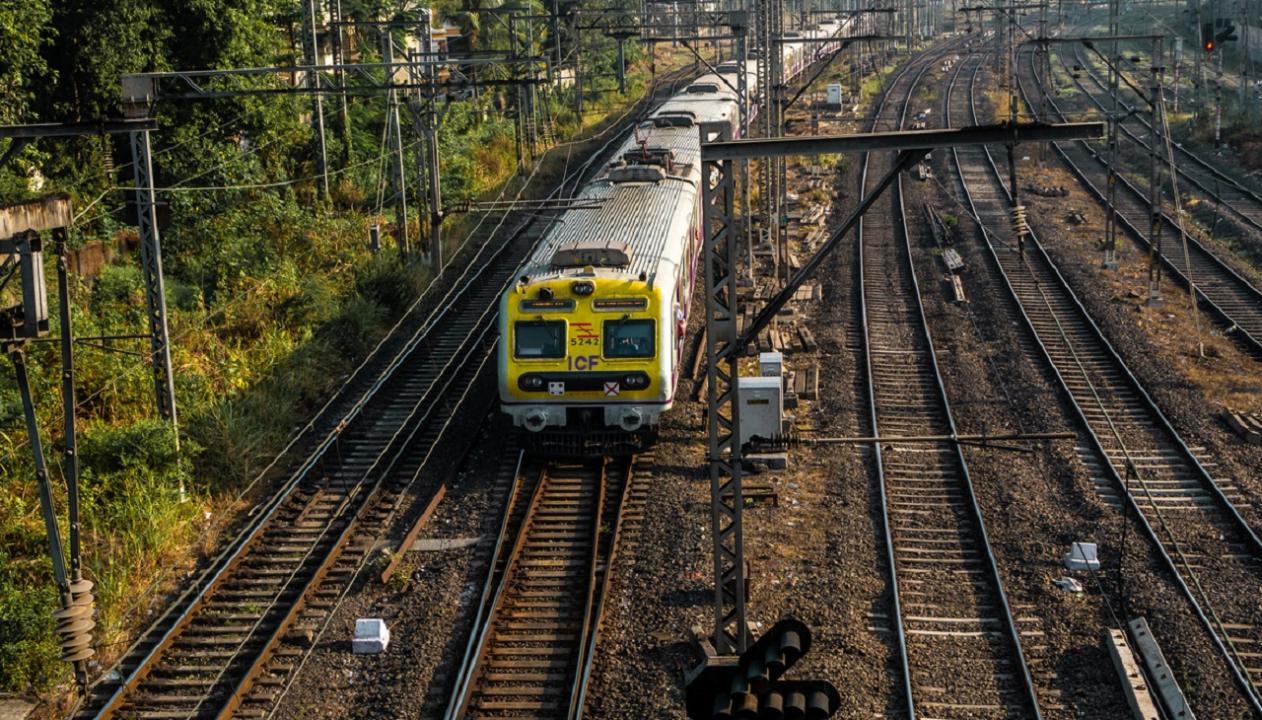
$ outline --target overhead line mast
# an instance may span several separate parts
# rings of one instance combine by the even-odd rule
[[[700,127],[703,230],[702,262],[704,273],[706,310],[705,348],[707,363],[707,461],[711,483],[711,504],[715,603],[712,640],[719,655],[740,655],[749,645],[743,530],[742,454],[739,411],[736,395],[739,378],[739,360],[752,339],[772,322],[775,316],[901,172],[915,165],[933,148],[1098,137],[1104,132],[1103,123],[1006,124],[949,130],[884,132],[845,136],[730,140],[730,126],[704,126]],[[736,278],[740,275],[735,197],[737,158],[862,152],[893,149],[899,153],[891,169],[858,206],[744,328],[737,331],[738,301]]]

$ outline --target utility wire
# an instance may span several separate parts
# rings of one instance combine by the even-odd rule
[[[233,185],[187,187],[176,185],[152,188],[154,192],[209,192],[276,188],[286,187],[322,178],[321,173],[282,181]],[[381,158],[376,157],[365,160],[326,173],[330,176],[342,174],[354,169],[379,162]],[[421,140],[417,140],[404,146],[405,151],[419,144]],[[138,189],[131,187],[120,187],[119,190],[134,191]]]

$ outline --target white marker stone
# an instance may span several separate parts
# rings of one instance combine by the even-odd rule
[[[375,618],[357,618],[352,645],[353,654],[375,654],[386,651],[390,641],[390,632],[384,620]]]
[[[1092,571],[1099,570],[1101,566],[1098,556],[1096,543],[1073,542],[1069,553],[1063,558],[1064,565],[1071,570],[1088,570]]]

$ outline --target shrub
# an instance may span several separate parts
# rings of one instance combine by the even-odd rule
[[[52,586],[50,571],[32,573],[31,562],[21,563],[0,547],[0,670],[0,692],[45,691],[66,674],[66,666],[59,661],[59,651],[54,632],[55,624],[52,614],[56,607],[56,596]]]
[[[356,357],[381,332],[386,314],[383,307],[374,301],[364,298],[354,298],[345,303],[341,315],[320,329],[319,336],[328,341],[334,352],[343,357]]]

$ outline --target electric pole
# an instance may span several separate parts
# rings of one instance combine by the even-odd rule
[[[1107,144],[1108,154],[1106,192],[1107,201],[1104,245],[1103,252],[1103,267],[1109,269],[1117,268],[1119,264],[1117,256],[1117,234],[1119,219],[1116,207],[1117,197],[1119,149],[1118,127],[1120,111],[1120,57],[1117,37],[1120,33],[1119,12],[1119,0],[1109,0],[1109,35],[1111,39],[1109,61],[1109,87],[1111,103],[1107,127]]]
[[[346,71],[341,67],[345,61],[341,0],[328,0],[329,23],[332,55],[334,64],[337,68],[334,72],[335,83],[339,92],[339,124],[343,145],[343,168],[353,162],[353,146],[352,131],[349,113],[348,96],[346,92]]]
[[[306,17],[307,57],[309,68],[306,74],[307,85],[312,89],[313,103],[313,116],[312,121],[317,139],[317,172],[321,178],[320,186],[322,199],[327,201],[331,198],[327,164],[327,153],[322,96],[319,91],[319,76],[314,67],[320,65],[319,50],[319,39],[317,29],[317,0],[305,0],[303,6]]]
[[[394,53],[393,26],[388,24],[383,26],[380,41],[386,88],[386,102],[387,138],[394,157],[393,170],[391,177],[392,194],[395,206],[395,223],[396,241],[401,261],[405,263],[410,251],[407,193],[404,156],[395,78],[396,71]]]
[[[437,106],[437,74],[436,67],[437,53],[433,42],[431,16],[428,10],[422,10],[420,14],[422,47],[426,85],[422,99],[424,106],[425,149],[428,161],[428,175],[430,208],[429,229],[429,245],[430,263],[436,277],[441,274],[444,262],[441,227],[443,217],[440,175],[440,151],[438,138],[439,116]]]
[[[1150,232],[1147,303],[1151,306],[1161,304],[1162,247],[1161,234],[1162,227],[1161,206],[1160,158],[1158,150],[1160,141],[1159,132],[1162,121],[1162,67],[1163,45],[1161,37],[1155,37],[1153,43],[1150,91],[1151,99],[1150,164],[1149,187]]]

